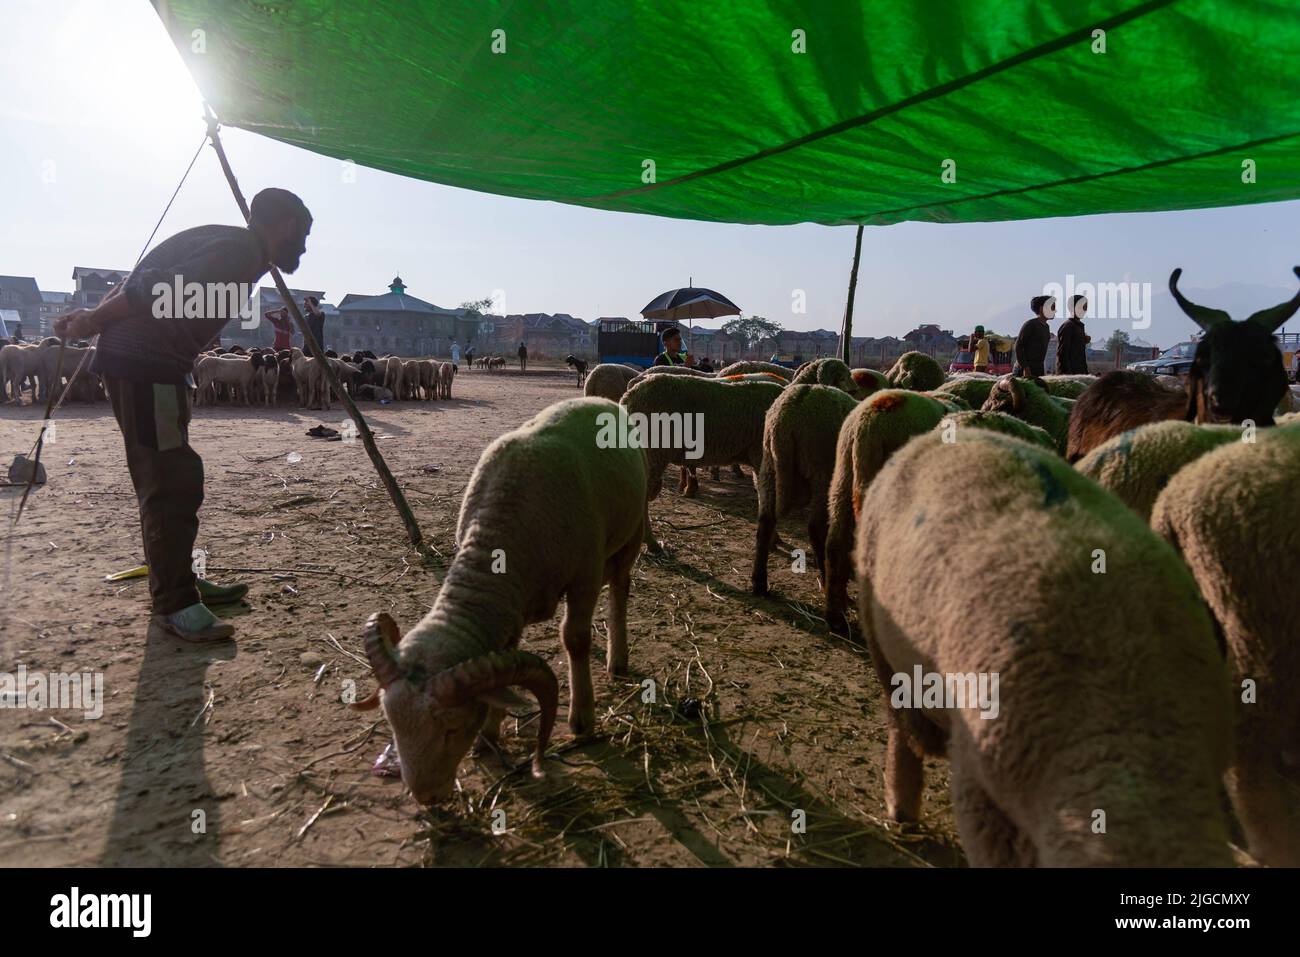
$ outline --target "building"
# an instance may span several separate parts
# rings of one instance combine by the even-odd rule
[[[43,302],[40,290],[34,277],[0,276],[0,309],[10,310],[17,314],[22,324],[24,337],[36,336],[40,333],[41,307]]]
[[[40,323],[39,332],[43,336],[52,334],[52,323],[54,319],[72,309],[73,294],[69,292],[54,292],[41,290],[42,302],[40,309]]]
[[[22,320],[18,311],[11,309],[0,309],[0,337],[8,339],[17,337]],[[26,334],[27,330],[23,328],[24,338],[27,338]]]
[[[447,356],[454,340],[464,349],[480,328],[481,317],[464,309],[447,309],[412,296],[399,276],[393,279],[388,293],[376,296],[347,294],[338,305],[338,320],[325,322],[327,347],[342,352],[367,349],[381,355],[387,353],[403,356]]]
[[[131,271],[76,266],[73,271],[72,277],[76,286],[71,296],[70,308],[90,308],[98,304],[110,290],[126,279]]]
[[[513,355],[522,340],[526,345],[531,358],[561,358],[570,354],[581,357],[595,358],[596,352],[596,332],[590,324],[568,314],[531,313],[510,315],[503,317],[483,317],[484,321],[491,318],[492,338],[486,339],[480,346],[480,353],[492,352]]]

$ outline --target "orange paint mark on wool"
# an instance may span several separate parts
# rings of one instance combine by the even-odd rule
[[[896,393],[887,393],[880,393],[871,400],[871,408],[879,410],[883,412],[891,412],[896,410],[904,405],[905,401],[904,397]]]

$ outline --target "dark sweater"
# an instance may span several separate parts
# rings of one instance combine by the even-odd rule
[[[1084,324],[1076,318],[1070,318],[1060,325],[1057,332],[1057,366],[1056,370],[1058,374],[1086,374],[1088,371],[1086,355],[1086,338]]]
[[[1036,316],[1026,321],[1020,331],[1015,344],[1015,357],[1025,376],[1040,377],[1044,374],[1044,366],[1051,336],[1051,332],[1047,322]]]
[[[251,229],[224,225],[207,225],[184,230],[154,247],[125,280],[123,292],[131,308],[131,315],[109,326],[99,337],[92,371],[108,376],[142,382],[180,385],[192,369],[197,356],[237,312],[231,311],[230,296],[213,296],[216,309],[208,315],[209,284],[254,284],[269,270],[269,256],[261,239]],[[178,276],[182,291],[182,301],[173,303],[171,317],[155,317],[155,302],[164,300],[153,292],[157,283],[169,288],[173,300]],[[205,288],[199,316],[184,318],[185,284],[198,283]],[[245,298],[233,304],[235,310],[246,307]]]

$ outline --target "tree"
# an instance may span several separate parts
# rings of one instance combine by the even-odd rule
[[[1127,332],[1117,329],[1111,335],[1106,343],[1106,348],[1108,353],[1112,354],[1128,345],[1131,337]]]
[[[482,317],[493,307],[493,299],[489,297],[484,299],[468,301],[462,302],[459,307],[477,316]]]
[[[777,336],[783,331],[780,323],[757,315],[752,315],[748,317],[738,317],[727,322],[723,325],[721,331],[729,336],[743,340],[747,349],[755,347],[768,339],[776,340]]]

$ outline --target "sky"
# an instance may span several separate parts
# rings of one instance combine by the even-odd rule
[[[399,271],[411,294],[445,307],[493,296],[500,312],[566,312],[580,317],[633,316],[661,291],[693,283],[722,291],[748,314],[763,315],[790,329],[840,328],[853,250],[853,227],[730,225],[600,211],[460,190],[362,168],[347,170],[342,162],[228,127],[222,138],[246,196],[273,184],[302,195],[316,219],[303,264],[288,280],[293,287],[323,289],[334,303],[348,293],[379,294]],[[0,0],[0,274],[35,276],[42,290],[71,290],[73,265],[129,269],[134,263],[204,134],[199,94],[147,0]],[[1183,289],[1208,305],[1255,310],[1273,305],[1295,292],[1291,267],[1300,262],[1300,202],[1205,210],[1060,218],[1011,223],[870,227],[865,231],[853,329],[856,335],[899,335],[925,321],[962,334],[981,321],[1007,333],[1047,282],[1149,282],[1156,295],[1150,329],[1130,331],[1131,321],[1090,320],[1094,342],[1118,328],[1166,346],[1186,338],[1192,327],[1163,293],[1172,266],[1184,267]],[[201,223],[241,221],[211,149],[204,149],[159,231],[159,238]]]

